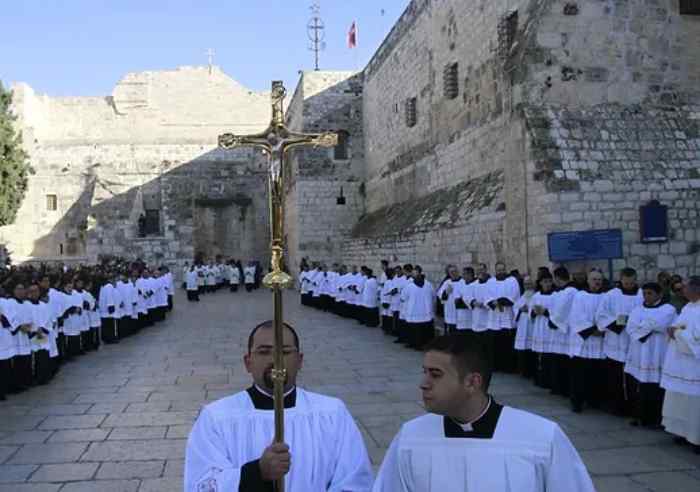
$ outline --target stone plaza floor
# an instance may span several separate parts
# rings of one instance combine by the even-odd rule
[[[182,490],[183,460],[187,435],[201,405],[246,388],[251,381],[241,362],[249,330],[258,322],[271,317],[270,294],[262,289],[253,293],[224,291],[203,297],[199,304],[188,304],[180,291],[168,320],[126,340],[68,363],[50,385],[35,388],[0,403],[0,492],[170,492]],[[306,362],[299,383],[307,389],[341,397],[358,422],[374,464],[378,464],[401,423],[423,413],[418,386],[421,376],[421,354],[396,345],[380,332],[300,305],[296,294],[285,295],[286,316],[299,330]],[[577,415],[570,412],[567,401],[535,387],[519,377],[496,374],[491,391],[499,402],[529,410],[557,421],[569,435],[585,461],[600,492],[657,491],[687,492],[700,490],[700,457],[685,447],[673,444],[669,434],[631,428],[624,419],[593,411]]]

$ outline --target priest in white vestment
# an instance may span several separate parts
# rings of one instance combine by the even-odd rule
[[[632,310],[627,321],[625,330],[630,339],[624,370],[628,376],[626,380],[627,392],[630,398],[632,410],[635,419],[631,424],[656,428],[660,426],[664,392],[660,386],[661,372],[668,344],[667,331],[676,318],[676,311],[673,306],[662,301],[662,286],[657,283],[647,283],[642,288],[644,300],[643,305]]]
[[[457,311],[455,302],[459,294],[457,285],[461,280],[458,268],[450,264],[448,272],[449,277],[442,283],[437,292],[437,297],[442,303],[444,307],[444,315],[445,333],[449,333],[456,330],[457,320]]]
[[[287,373],[285,389],[285,444],[273,444],[274,432],[274,420],[271,371],[273,362],[274,334],[271,321],[266,321],[254,329],[250,336],[244,362],[253,379],[253,385],[246,390],[210,404],[203,408],[189,436],[186,453],[184,492],[261,492],[272,491],[273,481],[285,476],[285,490],[289,492],[362,492],[371,490],[373,474],[363,439],[352,417],[343,403],[338,399],[303,390],[295,385],[297,372],[302,366],[303,356],[299,351],[299,339],[291,326],[286,325],[283,348]]]
[[[668,432],[685,440],[694,446],[696,452],[700,453],[700,276],[689,277],[684,286],[684,296],[689,301],[669,330],[670,341],[662,373],[661,385],[666,391],[663,409],[663,419],[662,424]]]
[[[568,318],[569,334],[569,355],[572,359],[570,365],[570,395],[573,411],[579,413],[583,410],[584,402],[596,408],[601,405],[606,383],[605,358],[603,347],[605,333],[602,328],[597,325],[597,312],[604,295],[602,274],[597,271],[591,271],[587,276],[588,287],[587,291],[579,291],[574,296]]]
[[[625,329],[629,316],[633,309],[643,304],[642,292],[637,285],[636,271],[631,268],[624,268],[620,274],[620,287],[611,290],[605,294],[596,314],[597,325],[605,334],[603,342],[603,350],[606,357],[607,384],[606,399],[612,413],[622,416],[630,414],[631,410],[629,400],[626,396],[624,380],[624,366],[630,341],[630,337]]]
[[[478,337],[458,333],[437,338],[426,349],[423,366],[424,377],[420,386],[428,414],[405,423],[392,442],[382,464],[373,488],[375,492],[594,492],[594,487],[584,464],[568,438],[556,423],[530,413],[498,404],[488,393],[491,371],[490,358]]]

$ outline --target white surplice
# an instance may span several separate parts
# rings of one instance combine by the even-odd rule
[[[489,307],[487,325],[489,330],[495,330],[495,331],[515,328],[512,307],[520,296],[520,287],[518,282],[513,276],[509,276],[501,280],[495,278],[488,283],[489,287],[486,299],[486,305],[496,303],[496,308]],[[506,300],[510,302],[510,305],[503,306],[497,301]]]
[[[593,359],[604,359],[605,355],[603,349],[604,337],[596,336],[592,335],[585,339],[579,334],[590,328],[596,326],[596,315],[599,305],[603,298],[604,293],[593,293],[585,291],[579,291],[574,296],[568,318],[568,324],[570,328],[568,354],[571,357],[577,357]]]
[[[643,301],[642,290],[638,289],[633,293],[625,293],[619,288],[615,288],[606,293],[601,301],[596,314],[597,325],[601,330],[605,331],[603,346],[604,354],[609,358],[619,362],[625,362],[630,341],[629,335],[625,330],[618,334],[608,327],[614,325],[624,328],[633,309],[642,305]]]
[[[685,306],[672,326],[684,328],[675,332],[675,340],[671,340],[667,351],[662,374],[661,385],[666,391],[663,409],[663,419],[662,424],[667,432],[683,437],[695,445],[700,445],[700,300]]]
[[[659,383],[661,379],[661,373],[668,345],[668,337],[666,332],[676,318],[676,309],[669,304],[659,304],[649,307],[644,305],[634,308],[630,314],[625,329],[630,339],[624,368],[625,372],[631,375],[638,381],[642,383]]]
[[[594,492],[594,488],[585,466],[572,444],[556,423],[526,412],[504,406],[492,438],[461,438],[445,437],[444,418],[431,413],[405,423],[392,442],[380,469],[372,492]]]
[[[486,281],[478,280],[472,284],[472,330],[476,332],[481,332],[489,329],[490,310],[486,304],[490,297],[491,284],[496,281],[492,278],[490,278]]]
[[[474,287],[477,282],[473,281],[468,284],[463,277],[456,285],[457,295],[455,302],[459,299],[464,303],[464,307],[456,310],[456,322],[458,330],[471,330],[473,325],[473,313],[471,307],[472,300],[474,299]]]
[[[455,304],[455,301],[459,294],[457,286],[461,279],[455,280],[448,278],[441,285],[436,294],[438,299],[443,303],[444,309],[444,320],[446,324],[456,325],[457,321],[457,312]]]
[[[533,339],[533,324],[530,317],[530,311],[535,291],[533,290],[526,290],[520,298],[516,302],[513,307],[514,319],[516,326],[516,334],[514,346],[515,350],[531,350]]]
[[[293,463],[285,480],[285,491],[290,492],[365,492],[370,490],[373,476],[370,461],[359,430],[344,404],[338,399],[310,392],[297,388],[295,407],[285,409],[285,442],[289,445]],[[256,409],[248,393],[244,391],[210,404],[203,408],[189,436],[186,453],[184,492],[215,491],[238,492],[243,464],[258,460],[274,438],[274,411]]]

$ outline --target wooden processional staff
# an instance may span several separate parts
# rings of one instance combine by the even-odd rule
[[[283,352],[283,313],[282,290],[292,286],[293,278],[282,270],[282,261],[284,249],[284,168],[288,151],[296,147],[332,147],[338,144],[338,135],[331,132],[316,134],[297,133],[288,130],[285,124],[283,102],[287,91],[281,81],[273,81],[271,94],[272,110],[272,118],[268,128],[259,134],[239,136],[229,133],[218,136],[218,147],[226,149],[248,146],[262,149],[268,158],[268,173],[271,240],[271,272],[264,277],[263,284],[272,290],[274,311],[274,365],[272,373],[274,392],[275,443],[284,443],[284,386],[286,375]],[[284,477],[275,483],[276,492],[284,492]]]

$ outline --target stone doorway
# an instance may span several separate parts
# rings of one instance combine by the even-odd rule
[[[233,198],[209,199],[200,199],[195,201],[194,210],[194,243],[196,256],[204,257],[208,260],[220,255],[237,259],[247,259],[255,256],[255,217],[252,200],[244,196],[237,196]]]

